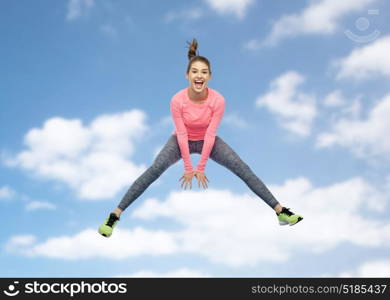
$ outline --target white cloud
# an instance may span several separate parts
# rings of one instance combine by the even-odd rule
[[[244,17],[249,6],[254,3],[254,0],[205,0],[206,3],[219,14],[227,15],[232,14],[236,16],[237,18],[241,19]]]
[[[257,44],[257,49],[261,45],[275,45],[284,38],[310,34],[333,34],[339,27],[339,23],[341,18],[350,13],[361,11],[377,0],[345,0],[341,1],[337,0],[324,0],[320,1],[310,1],[308,6],[304,8],[301,12],[295,14],[285,15],[274,23],[271,32],[261,44]]]
[[[243,44],[243,48],[245,49],[252,50],[257,50],[259,49],[263,46],[262,42],[256,39],[252,39],[248,41]]]
[[[298,87],[305,81],[305,77],[294,71],[290,71],[283,74],[271,82],[269,91],[265,94],[258,97],[256,101],[256,106],[266,108],[277,117],[279,124],[284,128],[291,132],[300,136],[309,136],[311,129],[311,124],[317,113],[316,109],[316,105],[314,97],[308,94],[298,91]]]
[[[52,258],[57,258],[70,260],[83,259],[102,257],[113,259],[124,259],[132,256],[145,255],[165,255],[175,253],[178,249],[172,234],[161,231],[149,231],[142,228],[134,228],[132,231],[122,230],[118,228],[113,236],[108,240],[97,233],[97,229],[87,229],[73,236],[63,236],[51,238],[42,243],[35,243],[36,239],[34,236],[16,236],[12,237],[5,247],[10,252],[27,256],[32,257],[40,256]]]
[[[390,173],[388,176],[387,174],[385,181],[386,179],[385,188],[386,189],[388,194],[390,194]]]
[[[180,278],[201,277],[212,277],[212,276],[197,270],[193,270],[188,268],[181,268],[179,269],[166,272],[158,272],[150,271],[146,270],[137,272],[129,275],[121,275],[115,276],[120,278],[127,277],[136,277],[143,278],[147,277],[160,278]]]
[[[185,191],[170,193],[164,201],[148,199],[132,213],[132,217],[151,221],[160,218],[174,222],[176,229],[170,230],[137,228],[130,230],[122,229],[125,225],[124,219],[119,223],[112,237],[108,240],[100,236],[95,229],[85,230],[73,236],[54,237],[40,243],[29,243],[25,246],[11,247],[17,237],[12,237],[6,248],[23,255],[51,257],[62,259],[83,259],[101,257],[109,259],[124,259],[142,255],[191,255],[203,256],[212,262],[233,267],[254,266],[263,263],[281,263],[293,257],[295,253],[302,255],[329,251],[344,243],[362,247],[390,247],[390,223],[377,217],[364,216],[361,212],[373,212],[377,214],[387,210],[389,204],[381,193],[363,179],[358,177],[326,187],[315,187],[305,178],[298,178],[286,181],[282,186],[270,186],[271,191],[286,207],[292,207],[293,211],[303,214],[304,220],[294,227],[280,227],[274,212],[257,197],[245,194],[235,194],[227,190]]]
[[[66,19],[69,21],[74,20],[81,17],[82,16],[87,14],[88,12],[94,5],[95,0],[69,0],[68,3],[68,9]]]
[[[28,203],[25,208],[27,211],[40,210],[52,210],[56,209],[56,206],[51,203],[42,201],[33,201],[29,203]]]
[[[343,96],[341,91],[339,90],[335,90],[327,95],[324,99],[323,102],[325,106],[330,107],[337,107],[345,105],[347,102],[345,98]]]
[[[377,259],[375,260],[366,262],[360,265],[356,270],[352,270],[340,273],[337,277],[366,277],[370,278],[379,277],[390,277],[390,260],[388,259]]]
[[[236,128],[244,129],[249,127],[249,125],[247,121],[236,114],[235,113],[231,113],[225,115],[222,122],[223,124],[227,124],[233,127],[238,127]]]
[[[191,9],[186,9],[181,11],[175,12],[176,11],[171,11],[166,14],[164,18],[165,22],[169,23],[178,20],[195,20],[199,19],[203,17],[204,13],[201,9],[197,8],[193,8]]]
[[[342,118],[333,123],[331,131],[320,134],[317,138],[316,147],[326,147],[339,146],[347,148],[359,158],[378,158],[380,159],[389,157],[390,149],[390,140],[385,138],[390,130],[390,121],[389,117],[390,113],[390,94],[386,94],[369,112],[366,120],[351,118]]]
[[[19,235],[11,237],[5,246],[5,250],[12,253],[19,254],[24,254],[23,250],[20,249],[31,247],[36,241],[36,237],[32,235],[26,235],[28,234],[25,235]]]
[[[7,186],[3,186],[1,187],[0,188],[0,200],[3,199],[9,199],[13,197],[16,193],[11,188]]]
[[[27,149],[21,152],[14,158],[5,162],[10,166],[17,166],[44,178],[51,179],[64,183],[76,191],[80,198],[93,199],[112,197],[122,188],[127,186],[141,174],[145,167],[136,165],[129,159],[134,151],[135,143],[149,129],[145,124],[145,114],[139,110],[133,110],[127,112],[109,115],[102,115],[93,120],[89,126],[84,126],[80,120],[76,119],[70,120],[57,117],[47,120],[42,127],[29,130],[24,139]]]
[[[293,207],[293,211],[301,212],[306,219],[293,228],[278,228],[276,217],[272,211],[265,211],[265,207],[260,199],[245,195],[235,195],[228,191],[221,191],[209,190],[201,196],[199,192],[179,193],[172,193],[165,202],[150,199],[135,211],[134,215],[146,220],[151,220],[157,217],[173,218],[185,228],[176,234],[181,240],[183,251],[205,256],[214,262],[233,266],[254,265],[262,261],[282,262],[288,259],[296,252],[306,248],[308,252],[325,252],[344,242],[349,242],[357,245],[369,247],[384,246],[390,247],[390,239],[384,238],[390,231],[390,223],[382,222],[375,219],[368,219],[359,214],[362,209],[380,211],[385,207],[386,203],[381,195],[371,186],[361,178],[356,178],[331,186],[320,188],[314,188],[308,180],[302,178],[287,181],[283,186],[270,186],[271,191],[280,199],[285,199],[282,204]],[[340,200],[340,195],[348,195],[348,199]],[[311,234],[314,227],[317,234]],[[262,246],[267,244],[267,250]]]
[[[362,112],[362,105],[361,101],[358,97],[351,101],[350,105],[343,108],[340,112],[341,114],[339,115],[343,115],[348,117],[352,120],[356,120],[357,119],[361,116]]]
[[[369,79],[377,75],[390,76],[390,58],[388,54],[390,51],[390,36],[386,36],[366,46],[354,49],[347,57],[337,60],[334,64],[338,69],[337,78]]]
[[[350,99],[345,98],[341,90],[335,90],[328,94],[322,101],[323,106],[333,110],[334,112],[328,121],[328,123],[334,125],[339,119],[343,118],[347,118],[351,120],[356,120],[360,118],[362,113],[362,102],[360,96]]]

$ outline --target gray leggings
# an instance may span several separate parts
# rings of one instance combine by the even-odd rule
[[[212,150],[210,154],[210,158],[219,164],[227,168],[243,180],[251,190],[268,204],[272,209],[279,203],[261,180],[254,174],[247,164],[243,162],[237,154],[220,138],[216,136],[215,142]],[[135,200],[167,169],[181,159],[181,154],[176,135],[172,135],[155,159],[152,165],[137,179],[134,182],[126,193],[118,206],[122,210],[124,210]],[[199,141],[189,141],[189,147],[190,153],[196,153],[201,154],[203,144],[203,140]]]

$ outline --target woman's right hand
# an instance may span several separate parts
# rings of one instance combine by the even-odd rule
[[[185,189],[187,189],[188,186],[190,190],[192,187],[192,180],[195,174],[195,172],[190,172],[192,173],[185,173],[179,180],[179,181],[183,180],[181,184],[181,187]]]

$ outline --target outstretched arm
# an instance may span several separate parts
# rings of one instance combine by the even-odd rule
[[[224,114],[225,108],[225,101],[223,97],[217,98],[217,101],[213,113],[212,118],[205,134],[204,142],[202,150],[201,155],[196,171],[202,173],[204,172],[206,164],[212,149],[213,148],[218,127],[221,121]]]
[[[175,127],[179,146],[183,160],[184,164],[185,173],[189,173],[193,172],[192,162],[191,164],[190,156],[188,140],[188,135],[187,130],[184,123],[182,115],[180,103],[180,99],[173,99],[171,102],[171,112]]]

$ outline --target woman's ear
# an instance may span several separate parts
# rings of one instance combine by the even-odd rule
[[[189,80],[188,73],[185,73],[185,77],[188,81]]]

